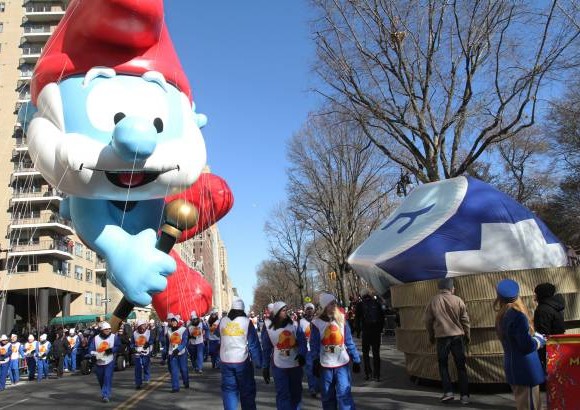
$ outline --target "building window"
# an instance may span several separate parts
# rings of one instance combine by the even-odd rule
[[[92,292],[87,291],[86,293],[85,291],[85,304],[88,305],[92,305]]]
[[[93,282],[93,274],[92,270],[88,269],[86,269],[86,282]]]
[[[3,24],[4,23],[0,22],[0,33],[3,32]]]
[[[75,265],[75,279],[83,281],[83,269],[81,266]]]
[[[93,261],[93,252],[89,249],[87,249],[85,254],[85,258],[89,261]]]
[[[83,245],[80,243],[76,242],[75,245],[74,252],[75,256],[83,257]]]
[[[99,293],[95,293],[95,306],[101,306],[102,304],[102,295]]]
[[[0,2],[0,12],[5,12],[5,2]]]

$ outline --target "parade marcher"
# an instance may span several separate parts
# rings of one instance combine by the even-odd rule
[[[267,305],[267,315],[264,320],[264,328],[266,329],[270,327],[272,316],[272,312],[274,304],[272,303],[271,303]]]
[[[77,355],[78,349],[80,342],[79,336],[75,334],[75,330],[76,329],[72,328],[69,330],[69,334],[66,338],[68,342],[70,350],[70,353],[66,355],[65,360],[64,367],[65,367],[64,371],[67,372],[70,368],[71,373],[76,371],[77,361]]]
[[[22,343],[18,342],[18,338],[16,334],[11,334],[11,345],[10,366],[10,370],[9,372],[10,376],[11,384],[14,385],[18,383],[20,378],[20,368],[19,370],[20,359],[24,357],[24,349]]]
[[[565,300],[561,294],[555,294],[556,290],[555,286],[550,283],[543,283],[536,286],[534,290],[534,295],[538,305],[535,310],[534,315],[534,327],[537,332],[543,335],[553,335],[564,334],[566,329],[564,319]],[[543,347],[537,351],[544,370],[546,369],[546,349]]]
[[[148,324],[148,328],[150,332],[152,342],[151,349],[151,357],[155,357],[159,352],[160,327],[156,325],[155,320],[151,319]]]
[[[219,354],[220,346],[219,327],[220,321],[218,317],[218,309],[213,309],[208,320],[208,331],[209,353],[211,358],[212,368],[219,368]]]
[[[47,339],[47,334],[45,333],[39,337],[38,349],[36,354],[37,364],[37,381],[40,382],[44,378],[48,379],[48,371],[49,373],[48,364],[48,355],[50,354],[52,346],[50,342]]]
[[[526,307],[524,303],[519,296],[519,284],[511,279],[506,279],[499,282],[496,289],[497,295],[495,306],[497,311],[496,322],[496,331],[504,349],[504,368],[507,382],[511,387],[514,393],[517,410],[537,410],[542,408],[539,386],[545,381],[545,375],[537,353],[546,343],[546,339],[540,334],[535,332],[533,325]]]
[[[322,293],[319,298],[322,313],[312,321],[311,326],[310,348],[313,359],[313,372],[315,376],[320,378],[321,398],[323,410],[348,409],[356,409],[351,392],[351,375],[348,363],[353,362],[352,372],[360,373],[360,357],[353,340],[350,328],[347,324],[345,316],[338,308],[335,297],[328,293]]]
[[[26,362],[28,375],[28,380],[33,381],[35,377],[36,371],[36,358],[35,358],[38,348],[38,344],[35,340],[35,336],[29,334],[27,343],[25,343],[24,348],[24,354]]]
[[[112,382],[115,365],[115,353],[120,349],[120,342],[118,336],[112,333],[111,327],[108,322],[100,322],[100,332],[92,340],[89,347],[89,350],[95,364],[94,368],[101,390],[102,401],[107,403],[111,400],[112,386]]]
[[[305,336],[308,352],[310,352],[311,323],[314,317],[315,307],[312,303],[307,303],[304,308],[304,313],[303,317],[300,321],[300,326]],[[306,364],[305,368],[307,379],[309,392],[312,397],[315,397],[320,391],[319,379],[313,374],[313,360],[312,355],[308,354],[306,358]]]
[[[137,329],[133,332],[131,340],[131,348],[134,353],[135,371],[135,385],[137,390],[141,389],[144,382],[146,383],[150,381],[150,359],[154,338],[153,340],[152,330],[147,326],[147,322],[140,320],[137,323]]]
[[[189,388],[189,373],[187,359],[187,350],[188,334],[187,329],[182,325],[180,316],[169,313],[168,318],[169,325],[166,336],[167,356],[169,369],[171,376],[172,393],[180,391],[179,376],[181,373],[184,388]]]
[[[240,403],[242,410],[256,410],[256,385],[254,377],[254,367],[262,369],[262,352],[258,336],[255,328],[244,312],[245,308],[244,303],[241,299],[234,299],[230,313],[221,319],[219,327],[220,343],[220,365],[222,381],[221,385],[224,410],[237,410]]]
[[[168,354],[167,351],[168,348],[166,344],[166,337],[169,326],[168,322],[164,322],[161,324],[161,328],[159,337],[160,351],[162,352],[161,357],[161,365],[165,365],[166,363]]]
[[[272,324],[262,332],[263,364],[263,378],[268,385],[270,381],[270,359],[272,358],[272,365],[276,394],[276,406],[278,410],[293,409],[300,409],[302,396],[302,378],[303,374],[302,367],[306,362],[307,349],[305,337],[301,327],[294,324],[288,313],[286,304],[281,301],[274,303],[272,314],[273,314]]]
[[[205,348],[204,343],[204,337],[207,333],[207,329],[206,326],[197,315],[196,311],[191,311],[191,321],[188,328],[189,334],[189,339],[187,348],[194,372],[201,374],[203,372],[204,352]]]
[[[444,278],[439,281],[439,293],[433,297],[427,306],[425,313],[425,325],[428,332],[430,342],[436,346],[440,376],[444,393],[440,400],[442,402],[448,402],[454,400],[453,386],[450,378],[448,366],[450,353],[452,354],[457,369],[461,404],[469,404],[468,380],[466,366],[466,344],[469,344],[470,336],[470,321],[465,304],[462,299],[454,294],[455,290],[452,278]]]
[[[11,346],[6,335],[2,335],[0,338],[0,391],[5,390],[6,381],[10,367],[11,353]]]
[[[363,296],[362,301],[357,304],[355,310],[357,313],[355,317],[357,328],[361,330],[362,336],[362,351],[365,376],[365,380],[369,380],[373,377],[376,382],[380,382],[380,348],[385,317],[380,303],[371,296],[370,292],[366,292]],[[370,357],[369,353],[372,349],[373,364],[371,369]]]
[[[258,320],[256,316],[254,311],[251,311],[249,316],[250,320],[256,329],[256,332],[258,329]]]

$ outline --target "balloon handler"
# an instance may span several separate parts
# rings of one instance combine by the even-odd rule
[[[135,370],[135,385],[137,390],[141,389],[143,383],[148,383],[150,380],[150,363],[152,348],[154,341],[152,333],[148,326],[147,322],[143,320],[139,320],[137,323],[137,328],[133,333],[131,339],[131,349],[134,354]]]
[[[99,329],[100,331],[92,340],[90,344],[89,349],[94,365],[94,370],[98,380],[101,389],[102,401],[106,403],[110,401],[112,390],[112,382],[115,365],[115,353],[120,349],[120,341],[117,335],[112,333],[111,326],[108,322],[101,322]]]
[[[27,341],[24,346],[24,353],[25,359],[27,366],[28,377],[28,381],[33,381],[35,377],[36,369],[36,354],[38,350],[38,342],[35,341],[35,337],[33,335],[29,335]]]
[[[188,328],[189,334],[189,339],[187,348],[194,372],[201,374],[203,373],[204,351],[204,340],[209,330],[207,326],[198,316],[196,310],[191,313],[191,320]]]
[[[49,368],[48,361],[48,357],[52,349],[51,343],[47,339],[47,334],[42,334],[39,338],[38,349],[36,353],[37,380],[39,382],[44,378],[48,379]]]
[[[320,378],[322,406],[323,410],[345,409],[354,410],[355,406],[351,392],[351,376],[349,364],[352,360],[354,373],[360,373],[360,357],[353,340],[350,328],[345,321],[344,314],[338,309],[335,297],[327,293],[322,293],[319,298],[319,303],[322,309],[322,313],[312,321],[311,331],[310,346],[313,363],[313,374]]]
[[[210,174],[201,174],[206,165],[206,149],[201,130],[208,118],[196,113],[189,84],[176,54],[164,20],[163,0],[113,0],[89,1],[71,0],[65,16],[46,46],[37,64],[31,84],[31,102],[21,109],[20,118],[29,139],[29,148],[37,169],[50,184],[68,196],[60,205],[61,216],[71,221],[78,235],[85,244],[106,260],[109,279],[126,297],[125,307],[153,305],[163,317],[169,309],[184,316],[195,310],[201,315],[208,311],[211,304],[211,287],[200,274],[187,267],[175,253],[169,254],[172,244],[163,246],[164,236],[173,236],[173,242],[187,240],[215,223],[231,209],[233,202],[231,191],[223,179]],[[185,201],[195,208],[196,220],[184,226],[162,227],[165,206],[177,200]],[[116,318],[110,322],[115,332],[118,322]],[[181,293],[171,290],[182,287]]]
[[[179,315],[174,315],[170,313],[167,318],[169,325],[166,335],[167,357],[168,365],[171,377],[172,394],[180,390],[179,385],[179,379],[180,373],[183,382],[184,388],[189,389],[189,375],[187,359],[187,352],[188,334],[187,330],[184,326]]]

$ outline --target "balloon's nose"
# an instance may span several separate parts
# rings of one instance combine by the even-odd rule
[[[144,160],[150,157],[153,153],[157,145],[158,131],[154,123],[145,119],[137,117],[124,117],[117,121],[113,132],[112,143],[112,147],[118,155],[126,161]]]

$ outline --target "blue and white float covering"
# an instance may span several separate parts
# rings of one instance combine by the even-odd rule
[[[391,284],[395,284],[465,275],[476,273],[567,266],[567,258],[565,249],[558,239],[535,214],[512,198],[480,180],[469,177],[458,177],[418,186],[374,233],[350,256],[349,261],[354,270],[380,292],[385,292]]]

